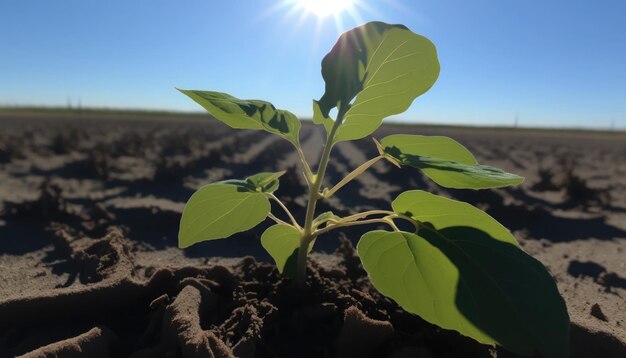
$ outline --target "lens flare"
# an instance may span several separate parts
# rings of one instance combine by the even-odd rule
[[[298,5],[319,17],[325,17],[338,14],[342,12],[351,8],[354,4],[355,0],[300,0]]]

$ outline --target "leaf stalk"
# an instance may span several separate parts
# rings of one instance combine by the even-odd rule
[[[302,228],[295,219],[291,212],[290,211],[273,193],[269,193],[268,196],[270,198],[277,202],[278,204],[288,216],[291,222],[294,227],[301,231],[303,230]]]
[[[278,224],[285,225],[291,225],[286,222],[278,218],[270,212],[268,215],[269,218],[273,220]]]
[[[364,172],[381,159],[384,157],[380,155],[375,157],[362,164],[351,172],[339,182],[334,186],[330,189],[325,189],[322,195],[325,199],[331,197],[334,193],[354,179]]]

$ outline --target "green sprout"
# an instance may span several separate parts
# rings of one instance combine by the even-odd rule
[[[228,180],[206,185],[193,194],[184,208],[179,231],[179,247],[184,248],[201,241],[220,239],[252,228],[268,218],[276,222],[262,234],[261,243],[275,261],[279,271],[302,287],[306,279],[307,257],[318,237],[336,229],[355,225],[386,224],[390,230],[374,230],[363,235],[357,245],[358,255],[373,284],[380,292],[396,301],[403,309],[445,329],[455,330],[484,344],[497,344],[522,356],[567,357],[569,346],[569,320],[565,304],[551,276],[541,263],[523,251],[512,234],[492,217],[473,206],[419,190],[402,192],[391,204],[390,210],[373,210],[343,217],[328,211],[315,216],[318,201],[329,198],[378,161],[386,160],[398,167],[408,166],[420,169],[426,176],[442,187],[460,189],[486,189],[520,184],[524,178],[492,167],[481,165],[465,147],[449,137],[412,135],[391,135],[374,142],[378,150],[378,155],[364,163],[332,187],[324,187],[324,178],[332,149],[337,142],[361,139],[372,134],[386,117],[404,112],[416,98],[431,88],[438,77],[440,68],[435,46],[426,38],[414,33],[404,26],[371,22],[345,32],[322,61],[322,75],[325,81],[325,94],[317,101],[313,101],[313,121],[326,129],[326,140],[316,172],[307,162],[299,141],[300,120],[293,114],[260,100],[242,100],[221,92],[179,90],[203,107],[215,118],[233,128],[264,130],[282,137],[292,143],[299,156],[309,191],[309,195],[304,222],[300,224],[275,194],[283,172],[257,174],[242,180]],[[410,223],[411,231],[400,230],[397,225],[401,220]],[[271,201],[285,214],[271,213]],[[337,114],[334,120],[329,114],[334,108]]]

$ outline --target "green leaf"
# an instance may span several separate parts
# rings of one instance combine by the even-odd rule
[[[264,193],[255,191],[246,186],[226,183],[213,183],[202,187],[191,196],[184,209],[181,220],[178,238],[180,248],[185,248],[202,241],[225,238],[235,233],[248,230],[260,223],[266,218],[270,211],[270,205],[269,200]]]
[[[494,188],[520,184],[524,178],[490,166],[479,165],[471,153],[462,145],[450,138],[438,136],[401,135],[393,135],[383,138],[380,142],[386,153],[402,165],[407,165],[420,169],[431,179],[438,184],[447,188],[466,189],[477,189]]]
[[[296,145],[299,143],[299,132],[301,127],[301,123],[297,117],[289,111],[277,109],[270,103],[262,100],[242,100],[225,93],[210,91],[187,90],[177,89],[181,92],[186,95],[206,109],[212,116],[233,128],[240,129],[263,129],[269,132],[280,136],[288,140]]]
[[[279,178],[286,173],[286,171],[276,172],[277,173],[268,172],[260,173],[249,177],[244,180],[232,179],[226,180],[219,183],[222,183],[236,185],[240,187],[249,191],[253,191],[267,193],[272,193],[278,189],[279,185]]]
[[[286,265],[290,257],[297,257],[297,253],[300,243],[300,232],[293,226],[281,224],[277,224],[270,227],[262,234],[261,241],[262,245],[274,260],[280,273],[283,273]]]
[[[364,235],[357,247],[365,268],[377,289],[398,302],[404,309],[446,329],[452,329],[486,344],[497,343],[514,352],[523,355],[532,355],[535,349],[549,357],[567,356],[568,338],[568,320],[566,308],[550,275],[540,263],[522,251],[515,239],[507,229],[486,213],[469,204],[449,199],[419,190],[401,193],[391,204],[396,213],[406,215],[421,224],[417,234],[377,232]]]
[[[331,131],[334,124],[334,121],[330,118],[328,116],[324,116],[322,113],[318,102],[314,100],[313,103],[313,121],[315,124],[319,124],[323,125],[325,129],[328,135]]]
[[[403,308],[442,328],[455,330],[484,344],[498,344],[519,355],[533,356],[538,352],[542,357],[553,358],[568,357],[569,339],[569,320],[565,304],[551,276],[539,262],[512,244],[494,238],[485,232],[472,227],[462,226],[452,226],[437,230],[426,226],[417,233],[376,231],[364,234],[357,246],[359,256],[375,287],[383,294],[393,299]]]
[[[294,227],[289,225],[279,224],[275,224],[267,229],[262,235],[261,240],[262,245],[274,260],[280,273],[283,273],[286,277],[295,278],[297,258],[300,244],[301,233]],[[308,253],[312,250],[314,244],[314,240],[309,246]]]
[[[519,244],[509,230],[488,214],[481,210],[467,203],[453,200],[420,190],[412,190],[401,193],[392,203],[393,210],[397,213],[405,215],[422,224],[427,223],[438,230],[448,227],[455,226],[470,226],[485,232],[495,239],[519,247]]]
[[[321,225],[330,221],[337,221],[341,219],[340,217],[336,215],[331,211],[327,211],[327,212],[322,213],[315,218],[312,223],[313,226],[316,227]]]
[[[324,117],[328,117],[331,109],[337,107],[339,111],[345,111],[350,104],[335,138],[336,142],[362,138],[370,134],[380,126],[382,120],[386,117],[404,112],[410,105],[414,99],[432,87],[439,74],[439,66],[435,46],[426,38],[412,32],[403,25],[392,25],[381,22],[370,22],[342,34],[332,49],[322,60],[322,75],[325,81],[325,92],[319,101],[320,110]]]

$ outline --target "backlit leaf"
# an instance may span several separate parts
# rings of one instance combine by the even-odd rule
[[[321,110],[317,101],[313,101],[313,121],[315,124],[319,124],[323,125],[328,135],[333,127],[334,122],[332,119],[322,114]]]
[[[392,207],[395,212],[406,215],[419,222],[428,223],[438,230],[448,227],[455,226],[470,226],[485,232],[495,239],[517,246],[520,246],[509,230],[488,214],[481,210],[467,203],[446,198],[427,192],[419,190],[412,190],[401,193],[392,203]]]
[[[477,189],[494,188],[520,184],[524,178],[493,167],[478,164],[471,153],[462,145],[450,138],[438,136],[405,135],[400,134],[385,137],[380,142],[386,153],[402,165],[407,165],[420,169],[431,179],[438,184],[447,188],[466,189]]]
[[[568,347],[568,318],[566,308],[550,275],[541,264],[523,251],[509,231],[489,215],[469,204],[449,199],[419,190],[401,193],[391,204],[395,212],[408,216],[420,223],[418,233],[374,231],[363,236],[357,247],[360,257],[374,284],[382,293],[394,299],[405,309],[443,328],[456,330],[485,344],[496,343],[518,354],[532,355],[537,351],[548,357],[566,357]]]
[[[392,25],[380,22],[370,22],[344,33],[322,61],[322,75],[325,81],[325,92],[318,102],[322,115],[327,118],[331,109],[337,107],[340,111],[351,104],[335,137],[336,142],[362,138],[370,134],[379,127],[384,118],[404,112],[410,105],[414,99],[431,88],[439,75],[439,65],[435,47],[428,39],[412,32],[403,25]]]
[[[315,227],[321,225],[330,221],[337,221],[341,219],[340,217],[336,215],[331,211],[327,211],[327,212],[322,213],[316,217],[313,221],[313,226]]]
[[[220,182],[221,183],[236,185],[247,190],[268,193],[272,193],[278,189],[279,185],[279,178],[285,174],[285,170],[280,172],[272,173],[273,172],[261,173],[257,174],[249,177],[244,180],[235,179],[231,179]]]
[[[280,273],[283,273],[288,260],[297,250],[300,244],[300,232],[295,228],[293,226],[281,224],[277,224],[270,227],[262,234],[261,241],[262,245],[274,260]]]
[[[225,93],[210,91],[186,90],[179,89],[179,91],[186,95],[206,109],[212,116],[233,128],[240,129],[263,129],[269,132],[280,136],[297,145],[299,142],[299,132],[301,127],[301,123],[297,117],[289,111],[277,109],[270,103],[262,100],[245,100],[237,98]]]
[[[492,237],[482,230],[465,226],[452,226],[436,230],[425,225],[417,234],[401,232],[373,231],[363,235],[357,246],[360,258],[374,285],[380,292],[393,299],[403,308],[440,327],[457,331],[484,344],[498,344],[519,355],[533,356],[537,353],[544,357],[553,358],[568,357],[569,341],[569,320],[565,304],[550,275],[539,262],[512,244]]]
[[[297,229],[289,225],[277,224],[266,229],[261,238],[262,245],[274,260],[279,271],[288,277],[295,278],[297,258],[300,244],[301,234]],[[308,253],[312,250],[315,241],[310,243]]]
[[[180,248],[185,248],[201,241],[225,238],[235,233],[248,230],[252,228],[264,220],[270,212],[270,202],[264,193],[254,191],[245,186],[225,183],[213,183],[202,187],[192,195],[184,208],[180,224],[178,239]]]

